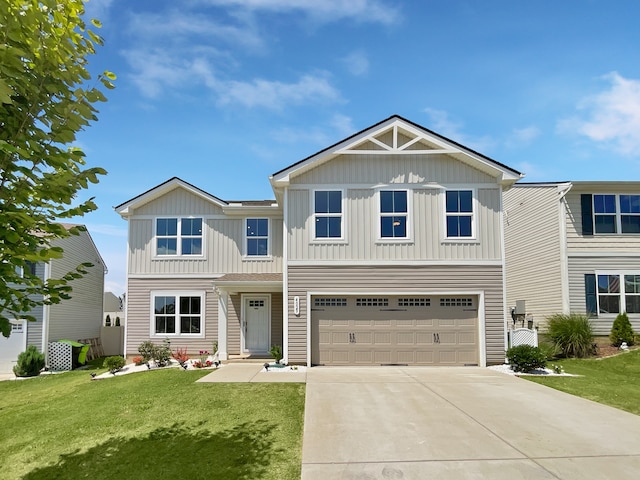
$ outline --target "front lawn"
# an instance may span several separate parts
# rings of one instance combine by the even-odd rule
[[[301,453],[305,388],[303,384],[248,384],[194,383],[210,371],[189,371],[173,368],[92,381],[88,371],[78,371],[23,380],[0,382],[0,478],[34,480],[90,478],[94,480],[119,479],[289,479],[300,478]]]
[[[522,378],[538,383],[578,396],[621,409],[635,414],[640,415],[640,348],[632,351],[607,358],[593,359],[567,359],[549,362],[548,366],[553,364],[562,365],[567,373],[581,375],[581,377],[553,377],[527,376]]]

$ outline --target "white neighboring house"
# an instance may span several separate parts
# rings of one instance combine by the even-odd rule
[[[70,282],[73,289],[70,300],[62,300],[59,304],[38,307],[30,313],[38,319],[34,322],[22,320],[15,322],[11,336],[7,339],[0,335],[0,373],[12,373],[12,368],[16,364],[18,355],[29,345],[35,345],[39,351],[46,353],[48,343],[63,339],[75,340],[100,337],[100,329],[102,324],[103,306],[104,277],[107,270],[104,262],[88,231],[85,230],[76,235],[54,241],[52,245],[61,247],[64,251],[62,259],[54,259],[47,263],[38,263],[33,265],[35,273],[44,279],[61,277],[84,262],[92,263],[93,267],[87,269],[87,274],[81,279]],[[63,224],[67,229],[77,225]]]
[[[115,326],[116,324],[116,319],[119,318],[120,320],[120,325],[124,325],[124,312],[123,312],[121,299],[113,293],[109,291],[110,292],[104,292],[104,304],[103,321],[103,325],[107,326]],[[106,323],[107,316],[109,316],[110,321],[110,325]]]

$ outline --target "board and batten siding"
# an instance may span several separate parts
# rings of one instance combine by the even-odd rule
[[[345,190],[343,225],[345,239],[333,242],[313,242],[313,215],[312,194],[310,189],[292,189],[289,193],[289,221],[288,230],[289,260],[314,260],[318,261],[355,260],[375,261],[404,260],[460,260],[464,261],[485,260],[500,260],[502,241],[500,235],[500,190],[496,188],[479,188],[476,192],[477,197],[475,203],[476,239],[465,241],[446,241],[444,195],[441,189],[416,187],[408,192],[411,196],[408,228],[411,232],[412,242],[390,242],[378,241],[379,221],[379,208],[375,188],[349,188]]]
[[[205,295],[204,316],[204,338],[193,338],[177,336],[170,338],[172,348],[187,348],[189,354],[196,356],[200,350],[212,351],[213,347],[213,342],[217,340],[218,324],[218,298],[213,289],[213,278],[209,279],[198,278],[190,279],[179,278],[153,279],[144,279],[128,278],[126,333],[126,355],[138,355],[138,348],[141,343],[148,340],[160,345],[163,341],[164,336],[152,336],[152,318],[151,291],[169,291],[178,293],[182,291],[203,291]]]
[[[608,252],[640,252],[640,235],[602,234],[582,235],[582,221],[581,194],[639,194],[638,188],[621,184],[600,186],[587,186],[575,185],[566,196],[567,208],[566,218],[567,230],[567,248],[570,255],[572,251],[579,251],[584,252],[588,251],[601,253]]]
[[[166,193],[158,198],[135,209],[134,215],[172,216],[188,216],[221,215],[223,214],[221,207],[212,203],[210,201],[189,192],[181,188],[176,188],[170,192]]]
[[[105,267],[94,245],[87,232],[83,231],[78,235],[72,235],[66,238],[57,240],[52,244],[62,247],[64,251],[62,259],[51,260],[50,278],[60,278],[77,267],[84,262],[93,263],[92,267],[86,267],[88,273],[81,278],[70,281],[68,285],[72,286],[71,298],[49,307],[49,325],[48,342],[55,341],[62,339],[69,339],[74,340],[100,337],[100,329],[102,325],[104,290],[104,283]]]
[[[339,293],[347,295],[374,292],[378,293],[397,294],[408,292],[427,295],[438,292],[453,292],[460,293],[485,291],[485,318],[486,358],[487,364],[500,364],[504,362],[505,352],[504,326],[505,316],[503,301],[503,274],[501,266],[447,266],[411,267],[407,266],[347,267],[292,267],[288,269],[288,282],[289,354],[288,361],[292,363],[307,363],[307,291],[319,294],[326,292],[333,294]],[[296,295],[300,299],[300,314],[296,316],[293,309],[293,299]]]
[[[291,179],[291,186],[306,184],[318,185],[322,184],[336,186],[343,184],[418,183],[435,182],[441,184],[467,184],[496,183],[496,179],[454,158],[441,154],[410,154],[404,153],[399,155],[389,154],[382,155],[370,154],[342,154],[336,160],[323,163],[309,171],[296,176]]]
[[[614,271],[640,274],[640,256],[611,256],[603,257],[583,256],[569,256],[569,291],[571,311],[577,313],[586,313],[585,274],[594,274],[598,271]],[[601,314],[590,319],[596,335],[609,335],[616,315],[612,314]],[[635,332],[640,332],[640,314],[629,314],[629,319]]]
[[[562,266],[563,258],[561,244],[564,240],[561,230],[560,203],[560,193],[557,185],[516,186],[504,193],[505,219],[504,223],[505,241],[506,285],[507,307],[515,306],[517,300],[525,300],[527,314],[532,314],[535,324],[542,324],[547,316],[563,312],[562,285]]]

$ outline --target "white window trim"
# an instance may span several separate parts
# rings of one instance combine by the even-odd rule
[[[272,223],[270,217],[250,216],[243,219],[244,232],[243,233],[243,260],[268,260],[272,259]],[[247,234],[247,221],[251,219],[267,220],[267,227],[268,231],[266,236],[267,242],[267,255],[248,255],[248,241],[251,237],[256,239],[265,238],[264,236],[257,236],[249,237]]]
[[[619,313],[600,313],[600,294],[598,291],[598,275],[615,275],[619,276],[620,286],[620,291],[618,294],[620,305],[619,304],[620,313],[626,313],[626,303],[625,298],[626,294],[624,282],[624,275],[640,275],[640,271],[636,270],[617,270],[613,271],[607,270],[602,271],[595,271],[597,313],[597,317],[602,318],[615,318]],[[640,315],[639,313],[630,313],[627,315]],[[638,294],[632,294],[630,295],[638,296]],[[601,294],[605,296],[609,294]]]
[[[341,188],[330,188],[318,188],[310,189],[311,223],[309,230],[310,243],[326,244],[327,243],[346,243],[346,239],[345,230],[346,226],[345,215],[345,208],[346,204],[345,199],[345,190]],[[341,198],[341,211],[340,215],[341,221],[341,237],[316,237],[316,230],[315,228],[317,216],[326,217],[337,217],[337,214],[323,214],[325,213],[316,214],[315,209],[315,195],[316,191],[327,192],[335,191],[340,192]]]
[[[413,215],[413,197],[414,192],[413,188],[403,185],[387,185],[383,186],[378,186],[375,190],[374,199],[375,205],[372,210],[375,216],[374,224],[376,225],[376,244],[401,244],[412,243],[414,234]],[[383,215],[381,211],[380,196],[380,191],[405,191],[407,195],[406,233],[406,237],[382,237],[381,232],[381,219]],[[384,216],[393,216],[386,213]]]
[[[206,292],[201,290],[154,290],[150,292],[150,338],[205,338],[206,298]],[[155,333],[155,298],[160,296],[171,296],[176,297],[176,305],[179,309],[179,297],[200,297],[201,301],[201,325],[200,334],[180,333],[180,314],[176,311],[176,333],[169,334],[165,333]]]
[[[477,231],[477,214],[478,210],[477,195],[477,189],[468,187],[458,186],[449,186],[444,188],[439,196],[441,199],[441,205],[442,217],[441,222],[442,234],[441,243],[467,243],[471,242],[476,243],[478,242]],[[469,237],[451,237],[447,236],[447,220],[448,214],[446,210],[446,192],[449,191],[466,191],[464,190],[472,192],[472,204],[471,221],[472,235]],[[462,215],[458,213],[452,213],[452,215]],[[465,216],[469,214],[461,214]]]
[[[201,260],[206,258],[206,248],[205,227],[206,223],[204,218],[200,216],[175,216],[167,215],[154,217],[153,224],[153,259],[157,260],[174,259],[196,259]],[[181,223],[183,219],[201,219],[202,225],[202,233],[201,237],[202,247],[202,253],[198,255],[183,255],[181,251],[182,247]],[[176,248],[177,252],[175,255],[171,254],[162,255],[157,253],[157,239],[159,238],[157,234],[157,223],[159,219],[173,219],[173,218],[177,219],[177,232],[176,239],[177,243]],[[187,236],[183,238],[197,238],[194,236]],[[167,236],[159,236],[162,238],[174,238]]]
[[[621,210],[620,195],[629,195],[640,196],[638,193],[611,193],[599,192],[591,194],[592,208],[592,213],[593,235],[602,236],[628,236],[626,235],[634,236],[638,236],[638,233],[622,233],[622,223],[621,219],[622,215],[629,216],[640,216],[640,214],[632,213],[622,213]],[[615,213],[596,213],[595,208],[595,196],[614,196],[616,211]],[[611,216],[615,216],[616,233],[600,233],[596,231],[596,216]]]

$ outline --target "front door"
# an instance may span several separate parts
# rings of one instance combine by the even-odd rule
[[[269,296],[245,296],[243,301],[244,313],[244,326],[243,330],[244,336],[244,341],[243,352],[252,354],[261,353],[268,353],[270,342],[270,313]]]

